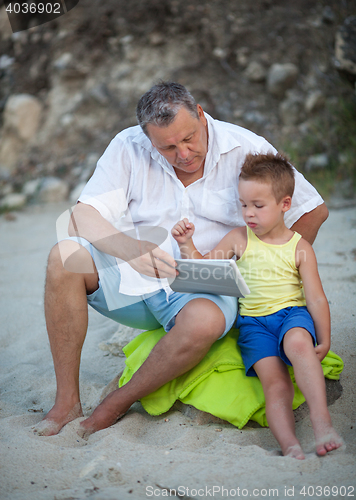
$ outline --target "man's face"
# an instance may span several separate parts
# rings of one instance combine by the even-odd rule
[[[159,152],[176,170],[177,176],[181,175],[188,177],[192,174],[199,174],[203,175],[204,164],[208,146],[208,141],[207,122],[202,109],[200,105],[197,105],[199,118],[195,118],[184,106],[179,110],[173,122],[167,127],[162,127],[150,124],[146,127],[150,139],[153,145]]]

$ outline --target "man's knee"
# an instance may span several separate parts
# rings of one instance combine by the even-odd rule
[[[84,277],[88,291],[94,291],[98,285],[98,274],[93,260],[90,254],[85,248],[74,241],[70,240],[63,240],[55,245],[51,250],[48,258],[47,275],[47,281],[56,280],[80,279]]]
[[[213,302],[207,299],[194,299],[186,304],[177,316],[176,323],[178,326],[182,326],[182,330],[186,333],[187,337],[192,341],[193,337],[195,342],[212,343],[220,337],[225,332],[225,316],[219,307]]]

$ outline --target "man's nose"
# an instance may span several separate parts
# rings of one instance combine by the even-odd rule
[[[177,146],[177,154],[180,159],[185,160],[188,156],[189,153],[188,148],[187,146],[182,144]]]

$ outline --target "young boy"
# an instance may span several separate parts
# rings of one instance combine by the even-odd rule
[[[172,235],[178,243],[183,258],[231,258],[235,255],[239,261],[239,268],[252,293],[239,301],[239,315],[236,326],[240,331],[238,342],[248,376],[258,376],[262,384],[266,401],[266,414],[268,423],[284,454],[301,460],[305,458],[296,434],[292,405],[294,390],[286,365],[292,365],[297,383],[307,401],[316,441],[316,453],[321,456],[342,445],[342,440],[332,426],[331,419],[327,406],[324,375],[320,363],[330,349],[330,312],[317,269],[316,257],[310,244],[299,235],[286,227],[284,221],[284,213],[290,210],[294,188],[294,174],[291,164],[281,155],[266,154],[262,155],[250,155],[246,158],[240,174],[238,187],[243,217],[247,227],[238,227],[228,233],[214,249],[203,257],[196,248],[193,242],[194,225],[185,218],[172,228]]]

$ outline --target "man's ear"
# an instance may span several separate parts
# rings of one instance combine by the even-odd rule
[[[292,202],[292,198],[289,196],[285,196],[282,200],[282,210],[283,212],[287,212],[291,207]]]
[[[206,125],[207,121],[205,117],[203,109],[200,104],[197,104],[197,110],[200,121],[204,124],[202,125]]]

